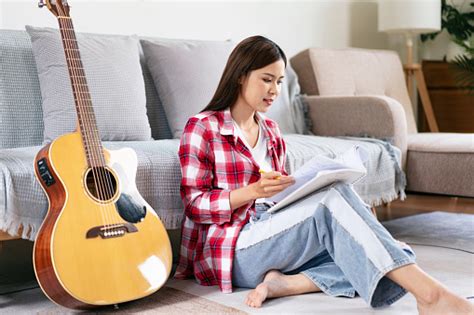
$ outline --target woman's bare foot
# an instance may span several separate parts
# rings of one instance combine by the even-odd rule
[[[268,289],[269,285],[270,284],[263,282],[260,284],[247,295],[245,302],[248,306],[259,308],[257,307],[261,307],[262,303],[267,299],[268,295],[269,287]]]
[[[423,301],[417,300],[417,304],[418,310],[420,315],[447,315],[451,314],[464,315],[474,315],[474,305],[467,300],[453,293],[445,288],[441,287],[439,291],[434,294],[430,299],[432,301]]]
[[[263,282],[259,284],[256,288],[249,293],[245,301],[246,304],[252,307],[261,307],[262,303],[268,298],[272,298],[285,296],[320,291],[320,289],[308,278],[302,274],[290,275],[285,275],[276,270],[271,270],[266,275]]]
[[[456,295],[437,280],[432,277],[425,272],[417,264],[409,264],[393,270],[386,274],[387,277],[401,286],[414,295],[417,301],[418,310],[420,315],[453,314],[465,314],[474,315],[474,306],[468,300]]]

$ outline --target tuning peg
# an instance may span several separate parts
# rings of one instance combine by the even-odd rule
[[[38,7],[41,8],[46,4],[42,1],[44,0],[40,0],[38,3]]]

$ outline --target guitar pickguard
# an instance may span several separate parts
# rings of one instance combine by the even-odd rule
[[[145,218],[146,214],[146,206],[138,204],[131,196],[127,195],[129,194],[122,193],[120,197],[116,203],[116,207],[119,214],[125,221],[132,223],[137,223],[141,221]]]

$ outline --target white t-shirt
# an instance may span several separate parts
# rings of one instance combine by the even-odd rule
[[[255,147],[251,147],[248,142],[242,131],[236,122],[233,120],[236,136],[238,136],[243,142],[250,151],[255,162],[259,165],[260,169],[266,172],[272,171],[271,160],[269,153],[268,155],[266,139],[264,139],[263,134],[263,130],[261,125],[259,122],[259,130],[258,139]],[[262,203],[267,200],[264,198],[260,198],[256,200],[256,203]]]

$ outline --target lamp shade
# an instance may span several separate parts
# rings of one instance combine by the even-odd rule
[[[378,0],[378,30],[381,31],[395,33],[425,33],[440,30],[441,24],[441,0]]]

